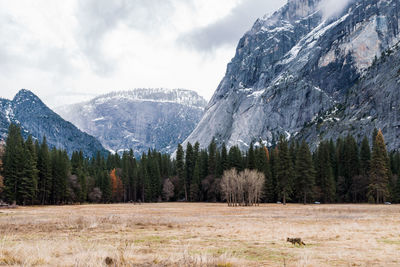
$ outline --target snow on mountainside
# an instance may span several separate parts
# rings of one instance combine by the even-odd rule
[[[348,107],[350,93],[356,88],[363,93],[363,88],[355,87],[363,77],[368,76],[373,63],[380,58],[383,52],[392,47],[400,40],[399,32],[400,0],[365,0],[351,1],[341,10],[336,11],[334,16],[326,16],[323,9],[325,0],[289,0],[287,4],[271,16],[258,19],[253,26],[240,40],[234,57],[228,65],[225,76],[216,90],[201,121],[186,141],[193,143],[198,141],[204,146],[208,145],[214,136],[219,143],[225,142],[228,146],[237,145],[244,149],[253,141],[261,140],[267,144],[273,144],[282,133],[289,138],[299,134],[314,144],[325,138],[332,137],[329,131],[321,132],[322,127],[313,128],[321,114],[331,113],[338,110],[358,109],[359,102]],[[399,135],[399,129],[391,126],[393,119],[387,115],[371,122],[372,127],[381,127],[386,138],[393,140]],[[336,121],[337,128],[343,130],[341,134],[351,133],[358,136],[370,133],[365,129],[352,130],[342,126],[344,121]],[[385,104],[375,99],[364,99],[371,103],[370,110],[365,111],[365,117],[371,116]],[[398,148],[398,142],[392,142],[389,148]],[[385,87],[388,93],[399,88],[393,87]],[[377,96],[371,90],[379,90],[369,87],[370,95]],[[399,98],[390,99],[399,105]],[[398,94],[389,94],[396,98]]]
[[[25,138],[30,134],[36,139],[41,141],[45,135],[50,147],[56,147],[60,149],[65,149],[70,156],[73,151],[82,151],[87,156],[94,156],[99,151],[105,155],[107,152],[102,146],[94,137],[82,132],[69,122],[65,121],[58,115],[48,108],[38,97],[28,90],[22,89],[16,95],[13,100],[0,99],[0,140],[6,140],[8,129],[10,123],[15,123],[20,125],[22,133]]]
[[[131,101],[144,101],[155,102],[174,103],[196,108],[204,109],[206,102],[203,98],[196,93],[192,91],[183,89],[173,89],[155,88],[150,89],[136,89],[129,91],[125,91],[113,92],[103,95],[97,97],[90,101],[90,102],[98,105],[108,101],[121,99],[121,100],[125,99]]]
[[[183,142],[199,121],[207,104],[205,100],[195,92],[181,89],[136,89],[129,91],[114,92],[99,96],[87,102],[60,107],[56,110],[62,117],[78,126],[82,130],[97,137],[104,146],[111,151],[121,152],[132,148],[137,156],[151,148],[155,148],[164,152],[169,153],[176,149],[177,144]]]

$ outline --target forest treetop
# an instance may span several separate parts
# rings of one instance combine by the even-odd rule
[[[257,195],[262,202],[291,202],[310,203],[316,201],[324,203],[364,202],[381,203],[387,201],[400,202],[400,152],[387,152],[382,132],[377,130],[371,135],[372,145],[365,136],[359,145],[353,136],[340,137],[335,141],[322,141],[313,153],[306,142],[288,141],[282,136],[277,145],[271,148],[250,144],[248,151],[242,151],[236,146],[228,148],[223,144],[219,149],[213,140],[206,149],[200,149],[200,143],[188,144],[185,149],[179,144],[175,159],[151,149],[136,160],[131,149],[121,155],[111,154],[104,158],[99,152],[94,158],[85,158],[82,152],[74,152],[70,158],[66,152],[55,148],[49,148],[45,138],[40,142],[29,136],[25,141],[22,137],[21,130],[17,125],[11,124],[2,157],[2,164],[0,180],[0,198],[11,203],[15,201],[19,204],[58,204],[92,202],[96,203],[125,202],[188,201],[203,201],[212,202],[229,200],[226,190],[227,180],[223,181],[224,172],[234,169],[239,174],[248,170],[254,170],[263,176],[262,187]]]

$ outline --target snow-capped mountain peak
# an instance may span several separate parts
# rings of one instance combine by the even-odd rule
[[[155,148],[167,153],[174,151],[178,143],[183,142],[199,121],[207,104],[205,100],[195,92],[181,89],[136,89],[128,91],[114,92],[99,96],[89,101],[72,105],[57,108],[59,114],[76,125],[82,130],[97,137],[108,150],[115,152],[123,152],[132,148],[137,156],[151,148]]]
[[[180,104],[193,107],[202,108],[206,105],[206,101],[200,96],[196,92],[188,90],[182,89],[175,89],[155,88],[147,89],[142,88],[125,91],[119,91],[113,92],[96,97],[89,102],[96,104],[100,104],[112,100],[112,99],[116,100],[121,99],[119,100],[140,101],[165,102]]]

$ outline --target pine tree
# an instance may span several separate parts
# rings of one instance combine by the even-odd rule
[[[337,147],[332,139],[331,138],[329,142],[329,146],[330,164],[332,169],[332,173],[334,178],[335,187],[336,186],[338,178],[338,162]]]
[[[247,168],[251,170],[254,170],[256,166],[256,163],[254,147],[253,143],[253,141],[250,145],[248,152],[247,163]]]
[[[200,175],[200,168],[201,162],[200,164],[200,159],[198,158],[195,164],[194,172],[193,177],[192,183],[190,189],[190,200],[193,201],[199,201],[200,199],[200,188],[201,184]]]
[[[372,143],[374,147],[376,139],[376,138],[378,134],[378,132],[379,132],[377,128],[374,128],[372,135]]]
[[[194,162],[196,162],[200,154],[200,146],[199,142],[196,142],[193,147],[194,155]]]
[[[277,166],[276,178],[277,180],[276,190],[278,194],[282,199],[285,206],[288,199],[289,200],[292,193],[293,187],[292,189],[293,183],[293,171],[292,160],[289,153],[288,143],[284,136],[281,136],[280,140],[278,144],[279,151],[277,159],[279,163]]]
[[[142,153],[142,155],[139,164],[139,171],[138,169],[139,176],[138,174],[139,180],[138,178],[139,191],[140,201],[144,202],[148,200],[149,196],[148,196],[150,188],[150,184],[147,167],[147,157],[145,153]]]
[[[368,177],[370,169],[370,160],[371,154],[368,140],[365,136],[361,144],[360,152],[359,156],[360,160],[359,171],[359,175],[353,176],[352,179],[352,184],[351,189],[353,202],[367,202],[367,197],[366,199],[368,189],[369,177]]]
[[[122,174],[121,177],[124,189],[123,200],[125,202],[129,196],[130,192],[130,187],[131,189],[129,174],[130,164],[129,159],[130,157],[128,152],[126,151],[124,151],[122,157],[121,163],[122,167],[122,171],[121,169]]]
[[[218,169],[218,174],[217,172],[218,177],[222,177],[224,171],[228,169],[229,164],[228,160],[228,156],[227,149],[225,143],[223,143],[221,148],[220,159],[219,163],[217,167]]]
[[[202,181],[205,177],[207,177],[209,173],[208,172],[209,168],[208,167],[208,154],[206,150],[202,150],[200,153],[200,159],[201,163],[200,172],[200,177]]]
[[[192,182],[195,165],[195,158],[192,145],[191,145],[189,141],[186,148],[185,165],[185,172],[186,178],[185,182],[187,190],[191,191],[190,190],[191,182]]]
[[[185,172],[184,153],[183,148],[181,144],[179,144],[178,147],[176,154],[176,158],[177,172],[178,178],[180,182],[180,186],[183,190],[183,195],[186,202],[188,199],[188,192],[187,188]]]
[[[368,189],[368,194],[369,198],[374,198],[375,202],[378,203],[384,202],[386,198],[389,194],[388,187],[389,176],[388,174],[389,170],[387,162],[388,162],[387,150],[382,132],[379,130],[374,141],[372,152],[370,171],[370,181]]]
[[[3,159],[3,165],[4,187],[4,195],[6,200],[10,202],[18,201],[19,203],[20,198],[19,193],[19,189],[21,181],[21,176],[23,175],[25,158],[24,157],[23,139],[21,135],[20,127],[12,123],[11,123],[8,130],[8,136],[6,141],[5,152]]]
[[[102,200],[104,203],[108,203],[111,201],[112,197],[112,188],[110,178],[107,170],[103,170],[101,174],[102,176],[102,184],[101,188],[102,194]]]
[[[360,174],[365,176],[369,173],[371,156],[371,154],[370,147],[367,136],[366,138],[365,136],[361,144],[360,155]]]
[[[400,203],[400,152],[392,152],[390,156],[390,162],[391,170],[395,179],[393,194],[393,199],[396,203]]]
[[[269,157],[269,153],[268,149],[264,146],[261,146],[255,149],[255,163],[256,169],[260,172],[264,174],[264,178],[265,178],[264,182],[263,195],[262,193],[263,199],[263,201],[268,202],[274,201],[273,200],[274,188],[272,184],[272,180],[271,175]]]
[[[87,170],[87,160],[84,158],[82,150],[78,152],[73,152],[71,159],[71,174],[72,174],[77,176],[77,180],[78,186],[75,193],[79,202],[84,202],[87,200],[88,192],[88,183],[87,179],[88,175]],[[112,156],[113,155],[109,155],[109,157]]]
[[[215,142],[215,138],[213,138],[208,148],[208,166],[209,170],[208,171],[209,175],[215,175],[216,173],[216,155],[217,147]]]
[[[238,171],[242,171],[244,168],[243,164],[243,160],[241,152],[238,146],[232,146],[229,151],[228,157],[229,167],[228,169],[230,169],[234,168]]]
[[[66,198],[66,193],[68,173],[69,166],[68,162],[69,160],[66,151],[62,151],[54,149],[52,149],[51,154],[51,163],[52,179],[51,202],[55,204],[63,203]]]
[[[300,146],[297,152],[296,159],[295,169],[296,185],[296,192],[299,199],[303,198],[303,203],[306,204],[307,202],[307,196],[311,195],[314,186],[315,180],[315,173],[312,160],[312,156],[307,143],[303,141]]]
[[[25,204],[33,204],[35,200],[37,189],[37,177],[38,171],[36,167],[37,164],[36,159],[36,153],[34,144],[31,136],[29,135],[26,142],[25,141],[23,156],[24,160],[23,161],[23,167],[22,176],[20,177],[19,196],[20,199],[19,202]]]
[[[293,141],[290,143],[289,150],[289,154],[292,161],[292,166],[295,166],[297,156],[297,152],[299,148],[299,145],[297,141]]]
[[[128,171],[130,188],[129,191],[129,200],[134,200],[135,202],[137,201],[137,197],[136,193],[137,189],[137,179],[138,181],[137,175],[138,177],[137,170],[137,164],[136,160],[133,155],[133,151],[131,154],[130,152],[129,163],[129,169]],[[166,165],[164,172],[167,173],[168,173],[168,168]],[[169,160],[168,156],[164,158],[167,160]]]
[[[344,167],[345,169],[344,178],[344,182],[342,186],[342,194],[347,202],[352,199],[351,192],[353,176],[354,177],[359,175],[359,168],[358,147],[356,142],[354,138],[350,135],[348,135],[345,140],[344,155],[344,159],[345,163]]]
[[[220,178],[221,176],[219,174],[221,162],[221,154],[219,150],[220,149],[216,149],[215,158],[215,177],[213,178]]]
[[[39,176],[38,183],[38,188],[39,200],[41,204],[47,204],[49,200],[52,186],[51,183],[51,172],[50,157],[49,150],[47,144],[46,137],[43,137],[43,141],[42,141],[38,155],[38,164],[37,168],[39,172],[38,175]]]
[[[273,187],[273,201],[271,202],[274,202],[278,200],[278,193],[276,189],[277,187],[277,174],[279,167],[279,150],[277,145],[272,151],[271,155],[270,156],[270,163],[271,179],[271,183]]]
[[[319,197],[321,197],[324,203],[329,203],[334,202],[335,198],[336,189],[335,182],[331,165],[330,160],[329,148],[329,144],[322,142],[319,146],[315,157],[316,179],[316,185],[318,186],[320,193]]]
[[[162,198],[161,197],[161,193],[162,189],[161,177],[156,153],[152,153],[152,155],[148,154],[148,171],[150,183],[151,191],[151,197],[149,197],[150,202],[151,201],[157,201]]]

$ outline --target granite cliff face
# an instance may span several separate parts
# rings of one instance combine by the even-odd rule
[[[82,132],[69,122],[64,120],[45,105],[38,97],[28,90],[21,89],[12,100],[4,99],[0,99],[0,140],[5,140],[7,135],[8,129],[10,123],[15,123],[20,125],[22,133],[25,138],[30,134],[36,139],[40,141],[46,136],[47,142],[50,147],[55,147],[59,149],[65,149],[70,156],[73,151],[82,151],[85,156],[94,156],[99,150],[104,156],[108,153],[99,142],[94,137]]]
[[[117,92],[99,96],[87,102],[61,107],[56,110],[62,117],[78,126],[82,130],[98,138],[103,145],[108,149],[115,152],[122,152],[132,148],[136,156],[153,148],[165,153],[170,153],[174,151],[179,143],[183,142],[196,126],[202,116],[207,103],[203,98],[193,91],[178,89],[136,89],[131,91]]]
[[[396,70],[387,73],[387,63],[393,60],[381,61],[382,53],[392,48],[393,53],[385,58],[398,56],[395,46],[399,40],[399,27],[400,1],[367,0],[351,1],[341,10],[330,16],[323,13],[324,0],[289,0],[287,4],[271,16],[258,19],[252,28],[240,40],[234,57],[227,67],[226,74],[208,105],[205,114],[199,124],[186,141],[193,143],[198,141],[204,146],[208,145],[214,136],[218,143],[225,142],[228,146],[237,145],[244,149],[253,141],[261,140],[268,145],[273,144],[282,133],[289,138],[305,138],[314,145],[324,138],[335,138],[340,134],[351,133],[360,137],[375,127],[382,129],[390,148],[400,148],[400,143],[396,139],[399,135],[399,86],[395,74]],[[352,124],[358,119],[358,115],[367,122],[368,127]]]
[[[316,145],[322,139],[331,139],[335,140],[339,135],[351,134],[361,140],[364,134],[372,133],[374,128],[382,129],[388,148],[398,150],[400,146],[400,46],[396,45],[383,53],[385,54],[374,63],[359,80],[358,83],[349,90],[346,99],[341,103],[336,105],[334,110],[319,115],[299,133],[299,138],[303,138]]]

